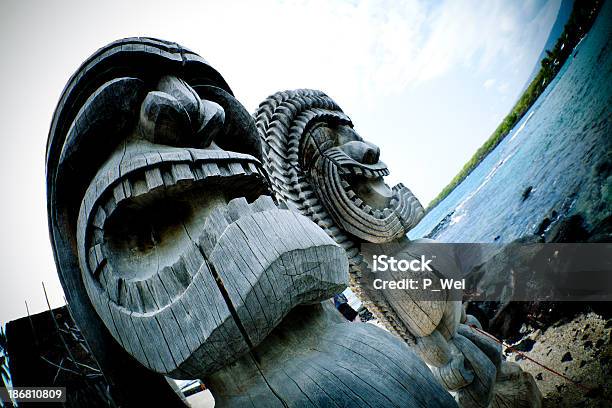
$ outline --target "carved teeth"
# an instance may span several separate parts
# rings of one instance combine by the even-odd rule
[[[316,204],[318,205],[311,206],[309,207],[313,213],[318,213],[322,211],[323,210],[323,206],[320,204]]]
[[[344,176],[347,175],[354,175],[362,177],[368,179],[374,179],[383,176],[389,175],[389,171],[385,168],[379,169],[373,168],[369,168],[368,165],[361,165],[353,163],[349,163],[351,164],[344,167],[338,166],[337,167],[340,175]]]
[[[113,194],[116,202],[119,202],[125,199],[125,195],[123,185],[122,183],[118,183],[113,189]]]
[[[330,219],[321,219],[317,221],[317,225],[324,229],[326,229],[331,228],[334,224],[332,220]]]
[[[102,229],[97,228],[93,228],[92,231],[92,244],[102,244],[104,241],[104,233]]]
[[[245,173],[244,169],[241,164],[236,162],[231,162],[233,163],[229,163],[229,170],[231,171],[232,175],[244,175]]]
[[[132,197],[137,197],[146,194],[150,190],[148,190],[146,182],[144,178],[140,179],[136,179],[132,184],[131,182]]]
[[[186,157],[169,157],[165,162],[161,160],[140,168],[132,168],[129,173],[122,175],[105,186],[98,186],[91,193],[100,195],[91,198],[92,207],[88,209],[88,235],[85,241],[88,248],[86,255],[87,266],[105,291],[111,301],[135,312],[149,312],[163,307],[182,295],[194,279],[204,261],[199,248],[195,245],[179,257],[174,264],[165,267],[152,276],[137,280],[125,277],[118,271],[113,271],[111,263],[106,259],[103,251],[105,240],[104,228],[107,220],[122,202],[163,187],[171,187],[181,183],[190,182],[197,183],[210,177],[213,184],[217,178],[228,176],[244,176],[236,188],[249,187],[256,190],[258,183],[263,184],[263,172],[256,162],[248,158],[234,158],[226,153],[217,157],[206,157],[194,162],[184,162]],[[257,205],[263,208],[276,207],[270,196],[257,201]],[[167,162],[178,158],[182,161],[177,163]],[[153,293],[153,296],[142,296],[146,293]],[[247,187],[246,182],[253,185]],[[234,205],[241,204],[237,200]],[[253,178],[259,181],[253,183]]]
[[[218,165],[221,175],[224,176],[228,176],[232,175],[232,173],[230,169],[228,167],[227,163],[221,163]]]
[[[173,164],[171,168],[172,175],[176,183],[183,180],[194,180],[195,177],[190,168],[188,164],[182,163]]]
[[[145,174],[146,183],[149,190],[153,190],[156,188],[164,185],[163,179],[159,168],[153,168],[146,171]]]
[[[221,173],[216,163],[203,163],[202,168],[204,175],[208,177],[215,176],[219,176]]]
[[[106,289],[108,292],[108,286],[112,281],[113,279],[111,269],[108,263],[104,261],[104,265],[101,268],[101,270],[99,274],[99,278],[98,278],[100,282]]]
[[[318,199],[316,199],[314,191],[310,190],[303,190],[299,192],[298,197],[304,201],[309,200],[314,197],[315,197],[315,202],[318,202]]]
[[[253,163],[249,162],[247,163],[243,163],[242,166],[246,174],[255,174],[257,173],[257,169],[255,165]]]
[[[309,207],[310,207],[318,203],[318,199],[315,197],[311,197],[309,198],[304,200],[304,204]]]
[[[127,178],[122,181],[124,193],[125,198],[130,198],[132,195],[132,190],[130,182]],[[107,214],[109,214],[108,211]]]
[[[192,277],[196,275],[201,265],[204,261],[196,247],[194,251],[193,249],[189,251],[193,254],[197,252],[197,256],[199,256],[199,260],[197,263],[193,263],[193,257],[188,261],[183,254],[177,260],[170,269],[172,272],[172,276],[176,281],[176,287],[174,293],[177,297],[188,287],[192,280]]]
[[[258,167],[254,162],[248,161],[226,162],[220,165],[212,162],[206,162],[198,163],[196,169],[197,176],[192,170],[189,164],[185,163],[172,164],[161,167],[148,168],[139,172],[135,171],[128,177],[124,176],[111,188],[110,193],[105,193],[100,200],[101,204],[90,211],[91,217],[90,224],[102,229],[104,222],[116,208],[119,203],[127,199],[145,194],[162,186],[169,187],[183,181],[194,181],[204,179],[209,177],[230,176],[255,174],[262,177]]]
[[[109,215],[115,210],[116,206],[116,202],[114,198],[115,197],[109,197],[109,199],[105,202],[104,207],[106,214]]]
[[[103,208],[99,207],[98,207],[93,220],[92,224],[97,227],[101,229],[105,226],[104,225],[106,218],[106,213]]]
[[[160,170],[162,174],[162,178],[165,186],[167,187],[175,185],[175,181],[171,172],[171,168],[161,168]]]
[[[125,298],[126,302],[125,307],[132,311],[144,312],[144,305],[141,296],[140,292],[137,287],[135,282],[128,280],[125,281],[126,294]]]
[[[345,189],[349,188],[350,186],[350,185],[346,180],[342,180],[341,182],[341,186]]]
[[[121,305],[127,305],[129,294],[127,289],[126,282],[123,278],[119,278],[118,280],[117,297],[117,303]]]
[[[145,312],[153,311],[157,309],[157,303],[154,298],[150,294],[150,290],[148,289],[146,281],[139,281],[134,281],[134,288],[136,292],[138,298],[143,307]]]
[[[88,255],[88,264],[90,268],[91,273],[95,276],[100,273],[101,266],[102,268],[106,262],[103,254],[101,244],[97,244],[89,248]]]
[[[386,207],[383,211],[383,214],[385,218],[391,215],[394,212],[391,209],[387,208]]]
[[[106,287],[106,291],[113,302],[119,303],[119,296],[120,286],[122,285],[123,279],[112,275],[110,280],[107,280]],[[107,268],[111,267],[107,264]]]
[[[185,269],[185,265],[181,261],[177,261],[173,267],[165,267],[160,271],[159,276],[171,300],[178,298],[184,291],[188,285],[182,283],[188,283],[184,280],[190,275]]]
[[[339,174],[342,175],[350,175],[351,173],[351,171],[350,170],[343,167],[339,167]]]
[[[98,263],[94,247],[90,247],[88,253],[88,263],[90,270],[91,273],[94,274],[98,267]]]

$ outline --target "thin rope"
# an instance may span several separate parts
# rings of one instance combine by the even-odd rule
[[[593,391],[594,389],[586,386],[545,365],[537,361],[518,350],[505,342],[498,339],[494,336],[480,329],[474,325],[469,325],[469,327],[482,334],[494,340],[505,347],[516,353],[522,357],[528,360],[550,372],[562,378],[580,388],[586,391]]]

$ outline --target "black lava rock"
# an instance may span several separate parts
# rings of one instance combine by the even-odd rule
[[[570,352],[567,352],[562,356],[561,361],[562,362],[568,362],[573,360],[573,359]]]

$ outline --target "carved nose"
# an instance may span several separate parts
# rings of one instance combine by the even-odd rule
[[[378,162],[380,154],[380,149],[375,145],[371,143],[362,141],[354,141],[343,144],[340,148],[350,157],[354,160],[364,164],[374,164]]]
[[[362,142],[366,145],[361,162],[365,164],[374,164],[378,162],[380,155],[380,151],[379,147],[371,143],[367,142]]]

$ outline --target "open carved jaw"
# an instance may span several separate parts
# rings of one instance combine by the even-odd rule
[[[53,117],[47,150],[48,202],[52,244],[62,282],[75,317],[113,388],[130,397],[119,402],[129,406],[141,404],[141,396],[131,398],[130,388],[135,379],[153,386],[144,404],[170,406],[181,403],[163,395],[168,382],[158,373],[175,378],[203,378],[211,386],[218,406],[264,405],[269,406],[306,405],[329,406],[361,401],[367,405],[379,405],[382,396],[399,406],[449,405],[450,397],[439,389],[424,365],[405,355],[405,345],[371,325],[353,325],[343,320],[329,302],[319,303],[347,286],[347,254],[321,228],[300,214],[279,207],[269,195],[257,195],[275,180],[272,173],[262,178],[257,160],[263,155],[255,123],[233,95],[222,77],[197,55],[174,43],[145,38],[133,38],[111,43],[89,58],[68,82]],[[372,387],[352,387],[366,379]]]
[[[160,309],[184,292],[197,272],[196,265],[185,264],[186,249],[192,247],[190,231],[201,231],[209,213],[218,205],[223,205],[240,194],[253,199],[266,191],[266,180],[258,160],[248,155],[216,149],[186,149],[158,146],[145,142],[131,145],[108,162],[99,174],[105,174],[89,187],[84,198],[81,217],[88,221],[78,236],[79,246],[83,251],[81,262],[89,267],[101,288],[114,303],[138,313],[145,313]],[[154,291],[152,297],[146,289],[159,279],[158,274],[175,276],[176,285],[166,285],[163,292]]]
[[[341,184],[348,196],[356,206],[361,208],[364,212],[372,214],[378,218],[382,218],[383,215],[382,211],[388,208],[394,195],[393,191],[385,184],[383,177],[389,175],[389,171],[384,163],[380,161],[374,164],[367,164],[361,163],[349,157],[340,148],[332,148],[324,154],[335,163],[339,168],[339,173],[342,180]]]
[[[414,219],[413,197],[409,190],[400,183],[391,189],[387,186],[383,177],[387,176],[389,172],[385,164],[377,159],[374,164],[362,163],[352,158],[344,152],[341,146],[330,148],[325,151],[317,158],[312,172],[315,190],[334,218],[346,231],[366,241],[376,243],[388,242],[404,235],[412,225]]]

